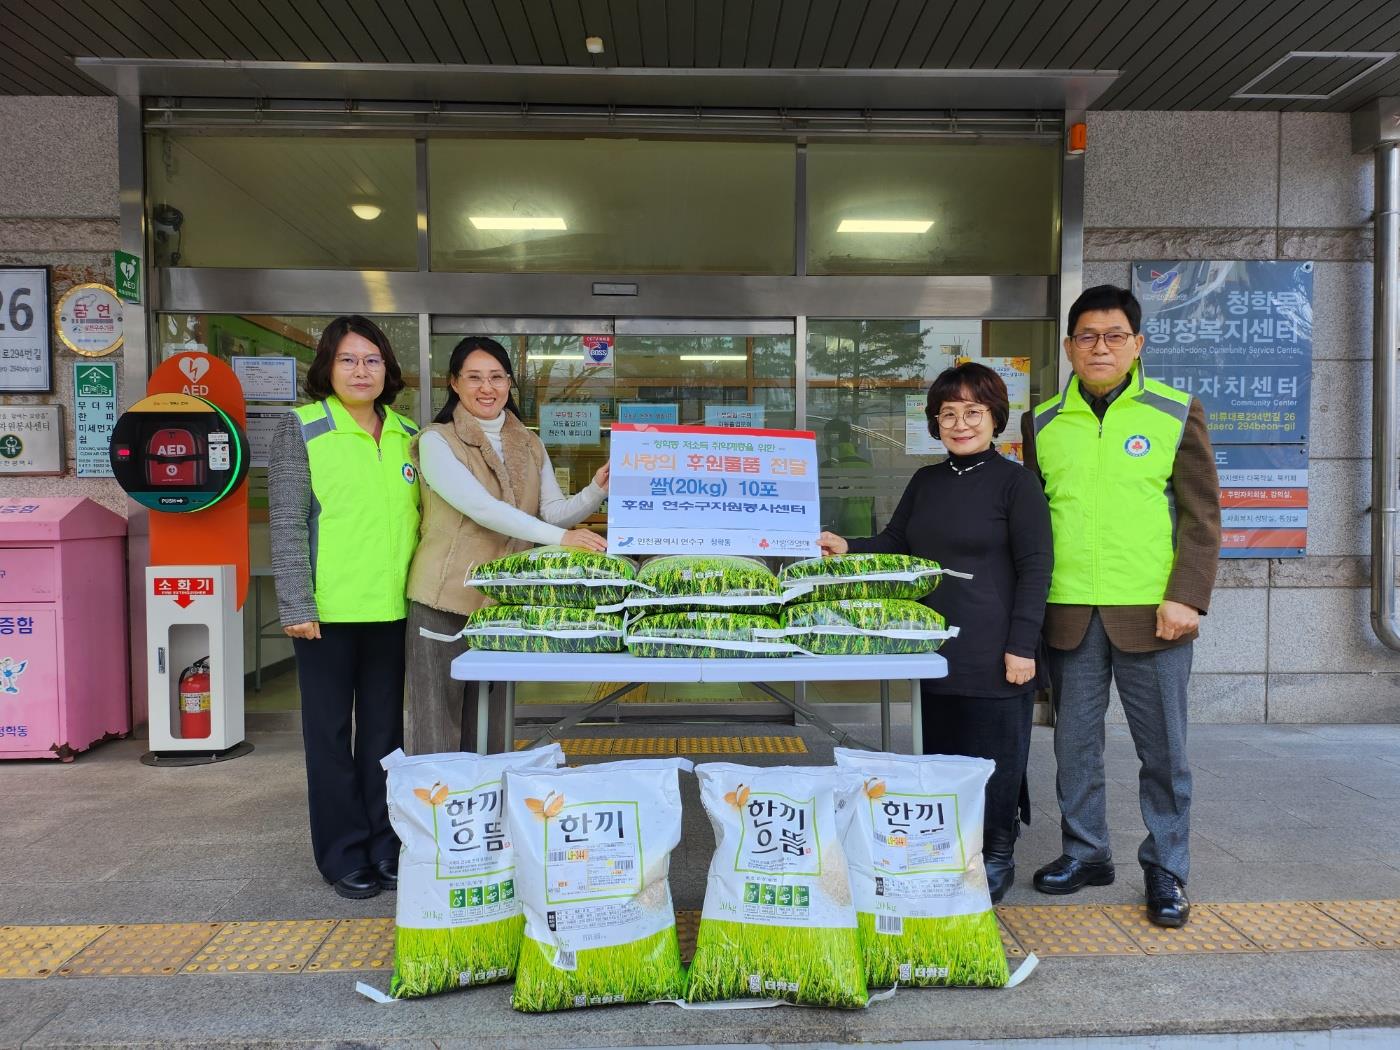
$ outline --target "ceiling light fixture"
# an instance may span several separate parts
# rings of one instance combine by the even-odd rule
[[[564,219],[558,216],[532,217],[497,216],[469,216],[470,221],[474,227],[480,230],[557,230],[561,231],[567,229]]]
[[[604,53],[604,40],[599,36],[588,36],[585,40],[586,51],[591,54],[597,55]]]
[[[694,354],[686,355],[678,355],[680,361],[704,361],[708,362],[727,361],[741,362],[749,360],[746,354]]]
[[[934,220],[894,220],[872,219],[843,219],[837,227],[837,233],[891,233],[924,234],[934,225]]]
[[[372,221],[378,218],[382,213],[382,208],[377,205],[369,203],[357,203],[350,206],[351,210],[356,217],[366,221]]]

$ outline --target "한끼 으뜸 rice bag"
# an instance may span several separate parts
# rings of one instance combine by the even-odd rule
[[[518,886],[527,919],[512,1002],[517,1011],[533,1012],[681,997],[684,981],[668,879],[670,853],[680,841],[682,818],[679,772],[692,766],[687,759],[674,758],[600,763],[556,771],[524,770],[507,774],[508,817],[518,856]]]
[[[516,856],[506,824],[502,779],[506,769],[553,768],[565,760],[558,744],[499,756],[453,753],[407,757],[400,749],[381,760],[387,775],[388,806],[391,823],[402,844],[396,910],[395,964],[389,995],[398,998],[426,996],[462,987],[508,980],[514,974],[524,922],[515,873]]]
[[[933,592],[943,575],[966,576],[945,569],[936,561],[903,554],[859,553],[800,560],[787,565],[781,573],[781,583],[789,593],[798,592],[793,600],[805,602],[822,602],[843,599],[893,599],[918,600]]]
[[[832,601],[799,603],[785,608],[777,630],[759,629],[756,636],[790,642],[815,655],[886,655],[936,652],[946,639],[957,636],[958,628],[947,626],[942,614],[918,602],[896,599],[844,599]]]
[[[461,634],[474,649],[500,651],[546,653],[588,653],[621,651],[623,647],[623,622],[620,614],[597,613],[590,609],[504,605],[494,605],[483,608],[472,614]]]
[[[706,763],[697,767],[702,801],[715,831],[716,847],[710,866],[702,916],[685,994],[690,1003],[749,998],[779,999],[798,1004],[858,1008],[867,1005],[867,985],[862,963],[850,877],[843,844],[862,785],[860,776],[832,767],[754,767],[725,763]]]
[[[622,556],[550,545],[511,554],[478,567],[466,582],[502,604],[590,609],[619,603],[636,587],[637,565],[630,559]]]
[[[658,612],[640,617],[628,627],[625,642],[628,652],[643,657],[709,659],[786,656],[797,652],[796,647],[785,640],[759,637],[760,631],[777,632],[778,622],[770,617],[745,613],[714,611]]]
[[[626,608],[661,611],[689,609],[731,608],[754,613],[777,612],[782,600],[781,586],[777,577],[763,562],[755,558],[727,555],[667,555],[652,558],[643,564],[637,575],[638,589],[623,602]]]
[[[836,748],[837,766],[858,774],[865,780],[850,841],[850,858],[867,978],[872,986],[1005,986],[1010,977],[981,859],[985,785],[995,766],[990,760],[953,756],[910,756]]]

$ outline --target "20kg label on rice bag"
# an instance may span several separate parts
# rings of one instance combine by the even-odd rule
[[[632,896],[641,891],[641,851],[637,802],[609,802],[565,805],[554,823],[545,825],[546,877],[546,901],[553,904]]]

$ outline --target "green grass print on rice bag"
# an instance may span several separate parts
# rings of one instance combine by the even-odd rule
[[[703,911],[685,997],[692,1003],[760,998],[827,1007],[860,1008],[867,1006],[867,985],[861,958],[855,908],[843,842],[863,783],[858,775],[831,767],[754,767],[728,763],[704,763],[696,768],[703,803],[715,832],[716,847],[710,864]]]
[[[396,910],[395,959],[389,994],[396,998],[421,997],[470,986],[509,980],[515,971],[524,923],[515,874],[516,856],[506,825],[502,780],[505,769],[553,768],[565,761],[558,743],[532,750],[491,756],[453,753],[407,757],[401,749],[384,758],[390,821],[401,842]]]
[[[504,605],[491,605],[471,614],[461,635],[467,639],[473,649],[499,651],[545,653],[579,653],[618,652],[623,649],[623,620],[620,614],[597,613],[589,609]]]
[[[572,769],[511,771],[506,778],[509,823],[518,854],[518,886],[527,919],[511,1005],[526,1013],[681,998],[684,980],[668,878],[670,853],[680,841],[683,817],[678,774],[692,767],[687,759],[675,758],[595,763]]]
[[[622,603],[630,610],[639,610],[644,613],[698,609],[736,609],[753,614],[775,614],[782,605],[781,586],[777,576],[758,558],[729,555],[664,555],[651,558],[643,564],[637,575],[638,589]]]
[[[954,756],[912,756],[836,748],[836,765],[864,778],[851,837],[850,859],[867,979],[872,986],[1005,986],[1010,977],[981,858],[985,785],[995,766],[990,760]]]
[[[958,628],[948,626],[943,615],[919,602],[897,599],[844,599],[835,601],[805,602],[786,607],[777,630],[759,629],[755,636],[789,642],[814,655],[888,655],[936,652],[946,639],[957,636]]]
[[[936,561],[903,554],[859,553],[800,560],[787,565],[782,571],[780,579],[784,590],[800,592],[789,601],[822,602],[844,599],[891,599],[918,600],[933,592],[944,575],[965,575],[945,569]]]
[[[759,615],[708,610],[657,613],[641,617],[627,627],[625,642],[628,651],[637,656],[655,658],[719,659],[788,656],[798,651],[793,645],[783,640],[760,637],[762,632],[777,633],[780,624],[774,618]]]
[[[546,545],[509,555],[478,567],[466,582],[502,604],[590,609],[620,603],[636,586],[636,562],[622,556],[551,545]]]

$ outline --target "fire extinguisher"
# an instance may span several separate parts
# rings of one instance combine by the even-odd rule
[[[182,672],[179,678],[180,734],[181,739],[201,739],[211,736],[211,687],[208,656],[198,660]]]

